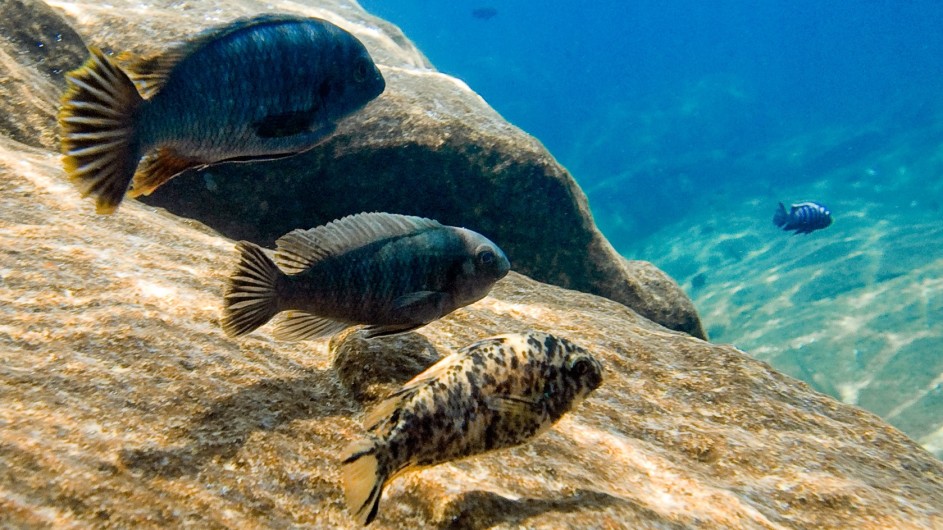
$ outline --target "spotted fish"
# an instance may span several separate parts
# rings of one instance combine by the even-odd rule
[[[364,420],[367,437],[351,444],[342,460],[342,474],[347,505],[352,515],[362,524],[369,524],[377,515],[384,486],[397,475],[414,468],[434,465],[524,443],[544,432],[602,383],[602,366],[590,353],[568,341],[545,333],[533,333],[518,335],[504,335],[479,341],[442,359],[414,378],[371,411]]]
[[[65,170],[84,196],[95,196],[97,213],[113,213],[130,188],[130,196],[146,195],[184,170],[222,162],[262,160],[294,155],[318,144],[334,131],[337,121],[361,108],[384,91],[385,81],[362,43],[348,32],[324,20],[287,15],[264,15],[245,19],[203,32],[188,41],[126,71],[98,49],[92,48],[86,64],[66,76],[68,88],[63,97],[58,117]]]
[[[819,229],[824,229],[832,224],[831,212],[823,205],[812,200],[791,205],[790,212],[786,211],[783,203],[779,203],[779,207],[774,216],[773,222],[785,231],[794,230],[796,234],[801,233],[807,234]]]
[[[356,324],[367,324],[367,337],[399,333],[415,329],[486,296],[494,284],[508,273],[510,265],[503,251],[484,236],[467,229],[442,225],[431,219],[386,213],[363,213],[343,218],[310,230],[295,230],[277,240],[274,261],[257,245],[243,241],[236,246],[241,258],[226,288],[222,325],[227,334],[235,337],[251,332],[282,311],[288,312],[274,332],[279,340],[300,340],[329,336]]]

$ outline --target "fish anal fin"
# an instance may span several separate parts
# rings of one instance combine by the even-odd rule
[[[179,155],[173,148],[161,147],[154,153],[146,158],[135,175],[129,195],[133,197],[144,195],[149,195],[156,189],[177,175],[188,169],[203,166],[204,162]]]
[[[436,362],[404,384],[400,389],[390,395],[370,410],[366,415],[363,421],[364,428],[371,431],[384,420],[392,415],[393,411],[400,406],[402,402],[410,398],[421,387],[425,384],[441,377],[453,366],[457,366],[458,361],[463,357],[458,353],[452,353]]]
[[[373,430],[386,420],[390,418],[394,412],[413,392],[396,392],[383,400],[368,411],[363,420],[363,427],[368,430]]]
[[[285,316],[278,324],[273,333],[274,338],[283,341],[296,341],[314,339],[333,335],[351,326],[350,322],[339,321],[302,311],[286,311]]]
[[[367,326],[362,330],[364,338],[370,339],[395,335],[409,332],[425,325],[425,323],[412,323],[408,324],[382,325]]]

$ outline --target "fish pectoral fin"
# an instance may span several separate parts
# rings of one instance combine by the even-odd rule
[[[132,197],[137,197],[143,195],[149,195],[156,189],[177,175],[189,169],[204,165],[203,161],[180,155],[175,149],[163,147],[157,149],[156,153],[146,158],[134,176],[131,189],[128,194]]]
[[[380,337],[390,336],[408,332],[425,325],[423,322],[418,324],[405,324],[378,326],[368,326],[362,329],[364,338],[370,339]]]
[[[351,323],[327,318],[303,311],[286,311],[285,316],[278,324],[273,333],[274,339],[282,341],[296,341],[319,338],[333,335],[351,326]]]
[[[505,395],[488,396],[485,401],[488,408],[494,411],[508,413],[516,415],[531,414],[539,409],[539,403],[531,399],[519,396]]]
[[[378,337],[387,336],[409,332],[437,319],[441,316],[443,307],[448,295],[446,293],[430,291],[419,291],[397,297],[390,306],[390,317],[403,323],[384,325],[374,325],[364,328],[364,336],[369,339]]]
[[[322,123],[320,106],[316,105],[309,109],[269,115],[252,124],[259,138],[279,138],[300,135],[305,135],[310,143],[320,138],[325,138],[335,131],[336,126],[332,123]]]
[[[417,291],[400,296],[393,300],[391,308],[392,313],[399,319],[408,319],[413,322],[427,323],[437,319],[442,316],[444,308],[449,296],[447,293],[438,291]]]

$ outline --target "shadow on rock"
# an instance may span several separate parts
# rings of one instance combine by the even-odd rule
[[[328,346],[334,357],[333,365],[341,382],[359,403],[366,405],[381,399],[397,389],[438,360],[441,356],[431,342],[419,333],[406,333],[394,336],[365,339],[361,333],[355,330],[350,330],[333,338]]]
[[[521,525],[529,518],[548,512],[556,512],[565,513],[579,511],[596,511],[610,506],[622,504],[627,505],[635,503],[603,492],[581,489],[577,489],[568,497],[543,499],[539,498],[525,498],[513,500],[491,492],[483,491],[472,491],[447,504],[441,510],[437,528],[443,529],[458,530],[488,528],[499,525]]]
[[[340,387],[329,370],[314,370],[304,377],[295,379],[268,379],[242,389],[217,401],[207,412],[193,421],[187,431],[188,443],[184,446],[156,449],[126,449],[121,451],[120,458],[122,463],[129,468],[151,475],[174,477],[197,474],[204,462],[218,457],[224,459],[232,458],[254,431],[271,431],[286,423],[301,419],[323,418],[340,415],[351,416],[357,412],[357,407]]]

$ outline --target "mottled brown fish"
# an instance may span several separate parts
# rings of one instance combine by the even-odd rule
[[[274,331],[278,340],[299,340],[330,336],[356,324],[367,325],[366,336],[371,337],[404,332],[420,327],[486,296],[494,284],[508,273],[510,265],[503,251],[487,238],[471,230],[443,225],[431,219],[386,213],[362,213],[343,218],[310,230],[295,230],[277,240],[274,261],[257,245],[243,241],[237,245],[240,261],[226,288],[222,324],[224,331],[234,337],[249,333],[285,310],[286,316]]]
[[[131,187],[131,196],[146,195],[182,171],[222,162],[264,160],[293,155],[317,145],[332,133],[338,120],[363,107],[385,90],[385,82],[363,44],[350,33],[325,20],[287,15],[261,15],[204,31],[185,43],[125,71],[101,51],[90,48],[91,56],[84,66],[66,75],[68,85],[58,117],[65,170],[84,196],[95,196],[97,213],[113,213]]]
[[[602,366],[590,353],[568,341],[548,334],[534,332],[521,335],[504,335],[480,341],[442,359],[407,383],[368,414],[363,422],[369,437],[351,444],[341,463],[347,505],[352,515],[362,524],[368,524],[376,517],[384,485],[397,475],[413,468],[424,467],[521,444],[544,432],[602,383]]]

